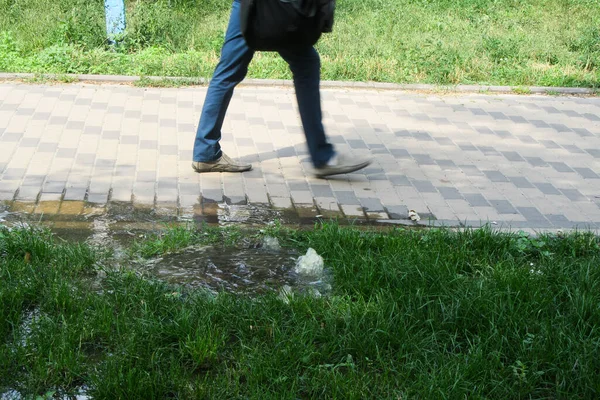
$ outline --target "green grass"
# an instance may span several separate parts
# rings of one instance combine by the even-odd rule
[[[345,0],[339,2],[334,33],[325,35],[318,46],[323,61],[322,74],[324,79],[337,80],[448,84],[470,83],[516,86],[567,86],[598,87],[600,75],[600,8],[596,0]],[[97,0],[0,0],[0,70],[14,72],[88,73],[199,77],[210,77],[218,59],[230,6],[230,0],[145,0],[127,1],[128,29],[119,48],[109,49],[104,40],[103,1]],[[290,77],[287,65],[275,54],[257,54],[250,68],[249,77],[278,79]]]
[[[254,399],[341,398],[505,399],[510,398],[597,398],[600,391],[600,311],[599,238],[589,233],[533,238],[517,234],[498,234],[487,229],[458,232],[444,230],[371,232],[325,224],[303,232],[274,227],[265,233],[278,235],[282,244],[304,250],[310,246],[323,255],[334,276],[333,295],[323,298],[296,296],[287,304],[272,294],[253,298],[228,294],[211,295],[145,279],[126,269],[106,269],[95,286],[90,278],[112,261],[84,245],[56,242],[47,231],[0,228],[0,392],[12,387],[27,395],[41,395],[49,392],[68,393],[85,384],[94,398],[235,398]],[[231,245],[262,233],[180,228],[147,238],[131,251],[147,257],[195,244]],[[28,334],[23,333],[23,321],[35,310]]]

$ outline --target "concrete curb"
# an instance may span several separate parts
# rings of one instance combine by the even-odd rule
[[[411,91],[473,93],[522,94],[546,94],[569,95],[594,95],[599,94],[599,89],[562,87],[542,87],[534,86],[530,87],[516,86],[460,85],[403,84],[370,82],[322,81],[321,87],[327,89],[354,89],[377,90]],[[43,74],[21,73],[0,73],[0,80],[21,80],[39,77],[55,80],[59,80],[65,77],[73,81],[99,83],[131,83],[141,80],[141,76],[102,75],[80,74]],[[255,79],[245,79],[240,86],[269,87],[293,87],[293,81],[289,80]],[[178,81],[192,81],[200,85],[208,84],[209,80],[204,78],[145,76],[144,79],[155,81],[169,80]]]

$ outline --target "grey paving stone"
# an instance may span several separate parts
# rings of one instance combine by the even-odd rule
[[[107,109],[107,113],[114,114],[122,114],[125,112],[125,108],[121,106],[108,106]]]
[[[579,190],[575,189],[560,189],[560,190],[564,196],[565,196],[570,200],[576,202],[583,201],[587,201],[587,199]]]
[[[136,172],[136,168],[135,165],[116,165],[115,172],[114,171],[115,176],[125,177],[129,177],[133,178],[134,177]]]
[[[600,158],[600,149],[585,149],[586,152],[591,155],[595,158]]]
[[[503,151],[502,153],[507,160],[514,162],[523,162],[525,161],[521,155],[518,152],[514,151]]]
[[[426,154],[414,154],[412,155],[418,165],[436,165],[435,161],[432,159],[430,155]]]
[[[476,166],[472,165],[459,165],[459,168],[468,176],[479,176],[483,175],[483,172],[479,170]]]
[[[390,149],[390,153],[396,158],[400,158],[403,159],[407,158],[411,158],[410,154],[409,153],[406,149]]]
[[[575,133],[581,137],[590,137],[594,136],[590,131],[584,128],[572,128],[572,129]]]
[[[65,125],[67,122],[67,117],[61,116],[52,116],[49,121],[49,124],[52,125]]]
[[[178,185],[177,178],[175,177],[161,177],[158,182],[158,188],[159,190],[170,189],[177,189]]]
[[[397,186],[411,186],[410,180],[405,176],[404,175],[388,174],[388,178],[391,183]]]
[[[525,177],[520,176],[518,177],[508,177],[508,178],[512,184],[516,186],[518,188],[534,188],[534,185],[528,181]]]
[[[334,194],[339,203],[343,205],[358,205],[362,204],[360,202],[353,191],[335,191]]]
[[[543,214],[536,208],[534,207],[517,207],[517,209],[521,215],[522,215],[529,221],[537,221],[535,222],[543,221],[547,221]]]
[[[139,148],[142,149],[156,149],[158,145],[158,141],[154,140],[140,140]]]
[[[89,166],[93,165],[96,157],[96,155],[92,153],[78,153],[76,157],[76,163],[84,165]]]
[[[535,126],[535,127],[542,128],[549,128],[550,126],[545,121],[539,120],[530,120],[529,122]]]
[[[526,135],[517,135],[517,138],[522,142],[528,144],[535,144],[538,142],[530,136]]]
[[[3,142],[17,142],[22,138],[23,134],[24,133],[18,132],[5,132],[2,136],[1,138]]]
[[[351,139],[347,140],[347,141],[351,148],[356,149],[366,149],[368,148],[366,144],[361,140],[349,140]]]
[[[492,171],[483,171],[483,172],[487,177],[490,181],[495,182],[509,182],[509,181],[506,176],[504,176],[500,171],[496,171],[490,170]]]
[[[120,137],[120,143],[123,144],[138,144],[139,137],[134,135],[123,135],[121,136]]]
[[[412,137],[411,133],[409,130],[403,129],[404,130],[399,130],[394,132],[394,135],[397,137],[404,137],[409,138],[407,137]]]
[[[454,146],[454,142],[449,138],[445,137],[434,137],[435,141],[440,145],[445,146]]]
[[[113,159],[97,159],[96,162],[96,167],[102,168],[106,168],[113,169],[116,161]]]
[[[466,200],[467,200],[472,207],[489,207],[490,205],[483,195],[477,193],[471,194],[464,193],[463,195],[465,199]]]
[[[231,205],[244,205],[248,204],[248,200],[246,196],[224,196],[224,200],[226,204]]]
[[[44,176],[46,175],[27,175],[23,178],[22,185],[25,186],[41,186],[41,185],[46,177]]]
[[[544,160],[539,157],[525,157],[528,163],[533,166],[536,167],[543,167],[548,165]]]
[[[138,171],[137,174],[136,180],[142,182],[155,182],[156,180],[156,172],[154,171]]]
[[[385,211],[384,207],[381,202],[380,199],[376,198],[359,198],[360,204],[362,205],[366,212],[383,212]]]
[[[66,183],[66,181],[46,181],[44,185],[42,191],[44,193],[53,193],[58,194],[62,193],[65,189]]]
[[[429,181],[419,180],[412,180],[413,185],[419,192],[424,193],[436,193],[437,191],[433,184]]]
[[[488,115],[486,111],[480,108],[467,108],[467,110],[471,112],[473,115],[477,116],[481,116]]]
[[[519,213],[517,211],[509,201],[505,200],[498,200],[490,199],[489,202],[498,212],[500,214],[515,214]]]
[[[507,120],[508,118],[504,113],[500,112],[489,112],[487,113],[495,119],[498,120]]]
[[[90,135],[100,135],[102,132],[102,128],[99,126],[92,126],[86,125],[83,130],[83,134]]]
[[[477,151],[478,149],[473,145],[469,143],[461,143],[463,144],[459,144],[459,148],[464,151]]]
[[[330,198],[334,197],[333,192],[330,186],[328,185],[311,184],[310,186],[311,190],[315,197],[325,197]]]
[[[562,162],[551,162],[548,164],[558,172],[564,173],[575,172],[569,166]]]
[[[551,183],[533,183],[541,192],[547,195],[559,195],[562,193],[554,187]]]
[[[76,154],[77,149],[71,148],[59,148],[56,153],[56,157],[59,158],[74,158]]]
[[[551,127],[555,130],[560,133],[569,132],[573,131],[572,130],[563,124],[550,124]]]
[[[477,126],[476,125],[475,130],[481,134],[486,135],[494,135],[494,132],[488,127],[481,126]]]
[[[102,138],[106,140],[118,140],[120,136],[120,131],[112,131],[108,130],[110,131],[104,131],[102,134]]]
[[[513,136],[510,132],[503,130],[496,130],[495,133],[497,136],[503,139],[508,139],[513,137]]]
[[[31,108],[19,107],[16,112],[15,114],[17,115],[24,116],[30,116],[34,114],[35,110],[36,109]]]
[[[586,114],[582,114],[583,117],[591,121],[596,121],[594,122],[600,121],[600,117],[598,115],[589,113],[584,113]]]
[[[563,145],[562,147],[571,153],[576,154],[585,154],[585,152],[583,150],[578,147],[574,145]]]
[[[581,176],[585,179],[600,179],[600,176],[599,176],[593,171],[589,168],[574,168],[575,171]]]
[[[554,107],[544,106],[541,108],[547,112],[547,113],[552,114],[559,114],[562,112],[557,109]]]
[[[142,114],[141,118],[141,122],[148,123],[157,123],[158,121],[158,115],[150,114]]]
[[[176,104],[176,99],[175,97],[171,97],[161,96],[160,101],[160,103],[165,104]]]
[[[178,153],[178,149],[176,145],[161,145],[159,149],[159,154],[162,155],[177,155]]]
[[[463,199],[463,197],[457,189],[453,187],[437,187],[438,192],[441,194],[444,199],[449,200],[459,199]]]
[[[288,185],[290,189],[290,190],[297,191],[307,191],[309,190],[309,186],[307,182],[305,181],[288,181]]]
[[[433,117],[432,119],[435,124],[436,122],[436,125],[442,125],[440,126],[448,125],[452,125],[452,124],[447,118],[439,117]]]
[[[37,150],[39,152],[49,153],[53,153],[55,152],[58,145],[58,143],[50,142],[46,142],[44,143],[40,143]]]
[[[459,169],[457,165],[451,160],[435,160],[439,167],[446,170],[457,170]]]
[[[420,141],[433,141],[433,139],[429,133],[420,131],[415,131],[417,132],[412,132],[412,136],[416,139]]]
[[[408,215],[409,211],[408,207],[404,205],[395,205],[393,206],[386,206],[385,209],[391,219],[409,219]]]
[[[509,119],[516,123],[520,124],[524,124],[529,122],[524,118],[525,117],[520,116],[509,116]]]
[[[561,147],[555,142],[551,140],[541,140],[540,143],[549,149],[557,149]]]
[[[176,120],[174,119],[160,119],[159,122],[159,127],[164,128],[176,128]]]
[[[479,149],[484,155],[489,156],[493,156],[500,155],[500,153],[494,148],[490,146],[478,146]]]
[[[19,146],[22,147],[26,147],[33,148],[37,147],[37,146],[39,142],[39,138],[23,138],[20,143]]]
[[[126,110],[125,112],[124,110],[123,116],[124,118],[137,119],[141,119],[142,114],[140,110]]]
[[[566,217],[564,215],[558,214],[547,214],[543,216],[551,223],[556,227],[561,228],[569,228],[572,226],[572,222]]]
[[[203,189],[201,193],[202,195],[202,203],[222,203],[223,201],[223,194],[221,190],[211,189]]]
[[[270,129],[283,129],[285,128],[284,124],[280,121],[268,121],[267,123],[267,127]]]

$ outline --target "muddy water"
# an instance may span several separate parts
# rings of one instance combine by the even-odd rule
[[[223,291],[253,295],[276,291],[280,291],[284,286],[289,286],[300,292],[311,292],[318,291],[321,295],[326,294],[331,290],[330,277],[328,273],[318,277],[303,277],[296,274],[294,268],[299,255],[297,251],[289,249],[272,250],[263,248],[224,248],[203,246],[201,247],[191,247],[180,252],[151,260],[140,264],[137,268],[153,276],[171,283],[194,287],[201,287],[214,292]]]
[[[63,202],[56,207],[58,214],[44,214],[53,207],[43,204],[0,203],[0,225],[23,224],[48,227],[60,238],[68,241],[85,242],[97,247],[111,250],[114,264],[135,268],[147,275],[175,284],[193,287],[200,287],[215,291],[223,291],[255,295],[272,291],[277,291],[289,285],[295,291],[318,291],[323,295],[331,290],[329,275],[311,278],[301,277],[294,273],[295,262],[300,255],[293,250],[260,246],[228,248],[216,247],[192,247],[176,253],[134,264],[127,257],[127,249],[135,239],[145,236],[149,232],[157,232],[172,224],[185,224],[214,223],[222,226],[233,225],[248,227],[263,226],[276,220],[284,224],[295,224],[299,222],[293,215],[284,211],[250,205],[213,204],[204,208],[201,215],[182,215],[169,207],[141,208],[129,203],[111,203],[105,207],[98,207],[82,202]]]

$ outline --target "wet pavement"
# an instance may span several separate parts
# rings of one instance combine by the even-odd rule
[[[0,202],[0,221],[17,219],[41,221],[56,227],[68,224],[88,224],[104,214],[111,224],[153,226],[158,223],[178,221],[261,224],[277,219],[290,223],[311,223],[322,217],[369,223],[435,226],[480,226],[485,223],[512,229],[550,230],[563,229],[598,229],[600,222],[600,98],[471,94],[439,95],[390,91],[323,89],[324,124],[337,150],[375,157],[374,165],[360,172],[327,180],[313,178],[292,89],[271,87],[242,87],[235,94],[224,126],[222,146],[227,154],[253,164],[255,170],[242,174],[195,174],[190,166],[193,137],[206,90],[202,87],[173,89],[139,88],[122,85],[32,85],[0,82]],[[419,214],[420,222],[409,219],[410,209]]]

